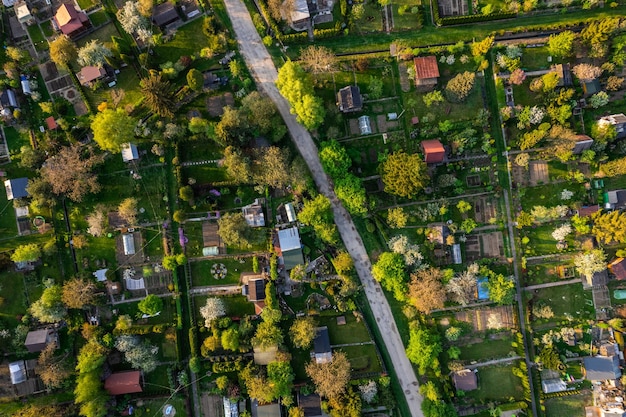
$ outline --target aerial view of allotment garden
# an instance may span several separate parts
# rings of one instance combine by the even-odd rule
[[[625,417],[626,409],[626,0],[2,0],[0,15],[0,417],[360,417]]]

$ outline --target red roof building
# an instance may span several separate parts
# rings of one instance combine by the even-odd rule
[[[45,119],[45,121],[47,126],[49,130],[54,130],[58,128],[58,124],[56,122],[54,117],[52,116],[51,116]]]
[[[124,372],[112,373],[105,381],[104,387],[106,391],[108,391],[110,395],[120,395],[143,392],[140,382],[141,375],[140,371],[128,371]]]
[[[622,258],[618,258],[609,263],[608,267],[611,272],[616,278],[618,280],[626,280],[626,259]]]
[[[446,155],[445,150],[442,144],[439,140],[426,140],[421,142],[421,146],[425,157],[425,162],[429,164],[433,163],[442,163]]]
[[[596,212],[600,209],[599,205],[593,205],[591,206],[585,206],[581,207],[577,210],[579,218],[580,217],[586,217],[590,216]]]
[[[434,88],[440,75],[437,60],[435,56],[429,56],[425,57],[420,57],[414,58],[415,76],[415,82],[416,86]]]
[[[86,66],[82,68],[80,72],[76,74],[77,78],[82,85],[86,86],[90,86],[94,82],[100,79],[105,77],[107,74],[105,69],[101,67],[93,66]]]
[[[75,38],[79,35],[85,32],[92,27],[91,23],[87,15],[81,11],[80,12],[71,4],[62,4],[55,14],[54,19],[55,22],[62,33],[72,38]]]

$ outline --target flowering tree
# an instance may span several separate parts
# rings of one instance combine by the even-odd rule
[[[226,315],[226,311],[224,303],[221,298],[212,297],[208,297],[205,304],[200,310],[201,315],[205,320],[205,326],[210,328],[212,321],[218,318]]]
[[[589,100],[589,104],[595,109],[602,107],[608,104],[609,102],[609,97],[607,93],[603,91],[601,91],[591,96]]]
[[[362,399],[367,403],[371,403],[375,398],[378,392],[376,381],[370,380],[368,382],[362,385],[359,385],[359,390],[361,394]]]
[[[572,233],[573,230],[570,224],[565,224],[555,229],[552,233],[552,237],[559,242],[561,242],[565,240],[568,235]]]
[[[509,83],[515,85],[521,85],[524,81],[526,78],[526,73],[521,68],[517,68],[510,74],[509,79]]]
[[[394,252],[403,255],[406,265],[411,266],[417,266],[421,264],[423,257],[419,250],[419,245],[409,244],[407,236],[403,235],[399,235],[392,238],[388,243],[390,249]]]
[[[573,196],[574,194],[575,193],[569,190],[565,189],[561,192],[561,200],[570,200]]]

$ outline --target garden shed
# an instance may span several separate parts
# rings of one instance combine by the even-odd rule
[[[180,19],[175,7],[172,3],[167,1],[154,7],[153,11],[152,20],[156,26],[162,27],[170,24],[179,20]]]
[[[302,393],[298,393],[298,406],[303,409],[305,417],[322,417],[327,416],[322,412],[321,405],[321,399],[319,395],[314,393],[307,395],[303,395]]]
[[[330,342],[329,334],[327,326],[318,327],[316,336],[314,340],[314,352],[315,360],[317,364],[321,364],[328,363],[332,361],[332,352]]]
[[[53,329],[41,329],[37,330],[28,332],[24,345],[30,353],[39,352],[45,349],[49,343],[56,343],[58,347],[58,336],[57,332]]]
[[[354,112],[362,110],[362,97],[358,86],[348,86],[339,90],[337,94],[337,104],[341,112],[346,113],[350,112]]]
[[[124,252],[124,255],[128,255],[127,256],[136,254],[135,253],[135,244],[133,234],[122,234],[122,240]]]
[[[28,178],[24,177],[23,178],[19,178],[7,180],[4,181],[7,196],[7,200],[11,200],[20,198],[24,198],[29,196],[27,189],[28,182]]]
[[[457,371],[453,373],[453,381],[455,386],[457,390],[468,391],[474,390],[478,388],[478,383],[477,370],[464,369],[463,370]]]
[[[369,116],[364,115],[358,118],[358,122],[361,135],[365,135],[372,134],[371,122]]]
[[[104,387],[106,391],[108,391],[110,395],[122,395],[141,392],[143,391],[140,380],[141,380],[141,371],[127,371],[125,372],[119,372],[111,374],[105,381]]]
[[[617,280],[622,280],[626,279],[626,259],[621,257],[614,260],[608,264],[609,271],[614,275]]]
[[[435,56],[431,55],[432,56],[414,58],[415,76],[415,85],[424,89],[433,89],[436,85],[440,76],[437,60]]]
[[[547,394],[564,391],[567,389],[566,383],[562,380],[558,378],[552,379],[542,380],[541,384],[542,386],[542,391]]]
[[[442,143],[438,140],[434,139],[435,140],[428,140],[422,141],[420,145],[424,154],[425,162],[428,164],[434,164],[443,162],[445,158],[446,154],[445,150]]]
[[[140,159],[139,158],[139,155],[137,147],[132,143],[125,143],[121,145],[121,152],[122,158],[125,163]]]
[[[277,238],[274,245],[276,254],[280,257],[285,268],[288,271],[292,269],[297,265],[304,264],[304,258],[298,228],[294,226],[290,228],[277,231]]]

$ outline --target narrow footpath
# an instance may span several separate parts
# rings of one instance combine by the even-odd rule
[[[402,389],[412,417],[424,417],[421,408],[422,398],[418,391],[419,387],[415,373],[405,353],[405,349],[388,303],[380,286],[373,278],[371,271],[371,264],[365,248],[350,216],[336,197],[322,168],[318,155],[318,151],[308,131],[301,125],[291,113],[289,104],[279,92],[275,84],[277,77],[277,71],[254,26],[245,6],[241,0],[225,0],[226,10],[231,20],[242,55],[256,82],[259,89],[267,94],[276,105],[300,153],[306,162],[320,192],[328,197],[331,202],[338,230],[354,263],[383,340]]]

